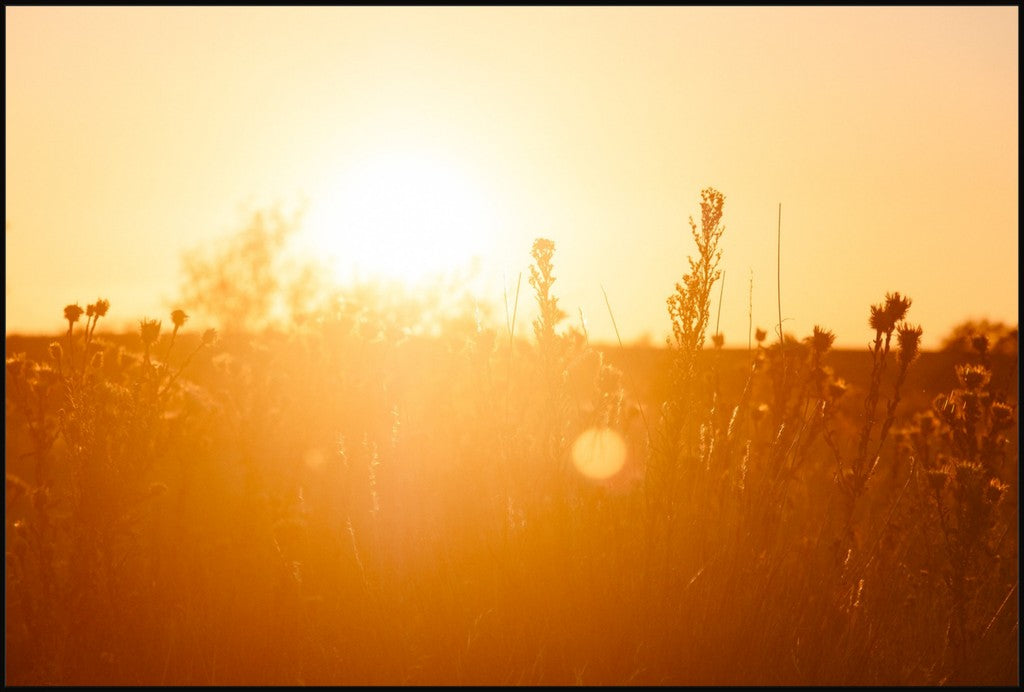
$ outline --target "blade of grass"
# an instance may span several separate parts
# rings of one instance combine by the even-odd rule
[[[648,445],[652,447],[653,443],[650,428],[643,406],[642,402],[639,396],[639,391],[635,385],[631,374],[627,372],[626,376],[629,380],[630,387],[638,395],[637,402],[638,408],[644,425],[648,440]],[[604,297],[618,342],[620,349],[625,350],[621,337],[607,293],[603,285],[600,286]]]

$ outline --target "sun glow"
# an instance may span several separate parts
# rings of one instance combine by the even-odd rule
[[[434,276],[468,269],[475,261],[492,253],[499,218],[487,189],[453,161],[428,154],[403,152],[382,154],[354,162],[327,179],[312,201],[304,226],[310,249],[326,262],[340,281],[355,278],[381,278],[412,283]]]

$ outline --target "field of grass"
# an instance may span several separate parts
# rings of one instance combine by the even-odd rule
[[[709,329],[722,201],[706,190],[693,260],[667,306],[673,337],[669,348],[597,347],[566,323],[556,297],[554,244],[538,239],[529,283],[540,314],[534,323],[493,331],[460,314],[428,337],[402,328],[401,316],[359,300],[334,302],[290,329],[203,332],[178,310],[161,324],[144,319],[136,335],[103,334],[106,301],[65,309],[66,334],[7,338],[5,403],[6,681],[10,684],[252,684],[1010,685],[1018,683],[1018,360],[979,337],[970,352],[919,353],[910,299],[881,290],[879,304],[865,307],[865,349],[835,352],[827,328],[784,343],[761,332],[750,350],[717,348]]]

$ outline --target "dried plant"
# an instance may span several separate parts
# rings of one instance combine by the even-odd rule
[[[973,353],[921,353],[921,328],[906,322],[911,300],[895,292],[870,309],[871,356],[835,348],[836,336],[823,326],[771,343],[759,327],[746,350],[731,349],[715,327],[707,350],[711,291],[720,273],[724,196],[708,187],[690,227],[696,250],[667,305],[672,328],[669,349],[604,348],[584,319],[570,326],[556,293],[553,241],[536,239],[528,275],[539,309],[531,340],[515,336],[518,296],[506,306],[507,341],[488,324],[486,311],[449,284],[413,293],[379,283],[340,287],[315,305],[301,296],[302,322],[272,318],[288,294],[272,220],[241,241],[239,257],[214,254],[191,264],[194,291],[214,290],[207,303],[184,300],[162,319],[143,319],[130,335],[96,331],[110,302],[68,305],[59,333],[27,341],[9,335],[6,369],[6,672],[12,684],[275,684],[982,685],[1014,683],[1017,663],[1017,443],[1016,364],[982,334],[966,337]],[[592,475],[570,463],[577,440],[609,442],[621,467]],[[190,329],[213,311],[230,327],[222,333]]]

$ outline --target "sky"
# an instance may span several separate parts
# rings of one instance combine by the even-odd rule
[[[933,348],[965,318],[1018,322],[1018,9],[1014,7],[444,7],[133,7],[6,7],[6,333],[61,333],[64,304],[111,300],[110,325],[130,325],[178,307],[184,253],[239,230],[247,210],[305,204],[306,216],[294,250],[331,263],[338,277],[415,275],[478,258],[480,298],[497,305],[496,324],[505,324],[502,296],[522,278],[525,317],[530,244],[539,236],[555,241],[555,293],[575,323],[582,315],[593,340],[615,340],[611,314],[623,339],[663,343],[671,328],[665,304],[695,251],[687,218],[700,219],[700,192],[710,186],[725,194],[721,270],[712,307],[727,346],[746,347],[751,327],[773,327],[781,304],[784,329],[802,338],[817,324],[834,331],[838,346],[867,347],[869,307],[895,290],[914,299],[908,319],[924,328],[924,347]]]

